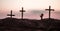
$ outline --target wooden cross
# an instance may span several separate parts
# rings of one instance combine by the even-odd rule
[[[21,15],[21,19],[23,19],[23,12],[25,12],[25,9],[24,11],[23,6],[21,11],[20,9]]]
[[[9,15],[8,13],[7,16],[10,16],[12,19],[12,16],[16,16],[12,14],[12,9]]]
[[[51,6],[49,6],[49,9],[44,9],[49,11],[49,18],[50,20],[51,12],[52,11],[54,11],[54,9],[51,9]]]

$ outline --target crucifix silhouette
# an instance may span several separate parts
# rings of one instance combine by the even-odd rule
[[[51,12],[52,11],[54,11],[54,9],[51,9],[51,6],[49,6],[49,9],[44,9],[49,11],[49,18],[50,20]]]
[[[8,13],[7,16],[11,16],[9,17],[12,18],[12,16],[16,16],[12,14],[12,9],[9,15]]]
[[[23,6],[21,11],[20,9],[21,15],[21,19],[23,19],[23,14],[25,11],[23,8]]]

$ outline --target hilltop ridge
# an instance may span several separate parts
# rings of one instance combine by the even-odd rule
[[[49,21],[49,19],[37,20],[26,19],[22,19],[10,18],[6,18],[1,20],[0,21],[0,29],[4,29],[8,30],[8,28],[14,30],[15,28],[16,30],[20,29],[25,29],[25,27],[28,31],[30,29],[34,30],[32,29],[37,30],[48,30],[49,27],[49,30],[54,29],[52,30],[57,29],[57,30],[60,29],[60,20],[54,19],[50,19]],[[22,30],[19,30],[20,31]],[[24,30],[24,31],[25,31],[26,30]],[[13,28],[13,29],[12,29],[12,28]]]

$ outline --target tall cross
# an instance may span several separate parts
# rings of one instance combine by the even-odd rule
[[[49,18],[50,20],[51,12],[52,11],[54,11],[54,9],[51,9],[51,6],[49,6],[49,9],[44,9],[49,11]]]
[[[12,19],[12,16],[16,16],[12,14],[12,9],[9,15],[8,13],[7,16],[10,16]]]
[[[25,9],[24,11],[23,6],[21,11],[20,9],[21,15],[21,19],[23,19],[23,12],[25,12]]]

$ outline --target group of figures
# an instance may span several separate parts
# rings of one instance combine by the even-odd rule
[[[53,8],[52,10],[50,5],[49,8],[50,9],[44,9],[47,11],[48,10],[49,12],[49,18],[50,20],[51,12],[51,11],[55,11],[54,10]],[[23,19],[23,14],[25,11],[23,8],[23,6],[21,11],[20,9],[21,15],[21,19]],[[11,9],[11,14],[6,15],[9,16],[12,18],[12,16],[16,16],[12,14],[12,10]],[[42,21],[44,14],[43,13],[40,15]]]

